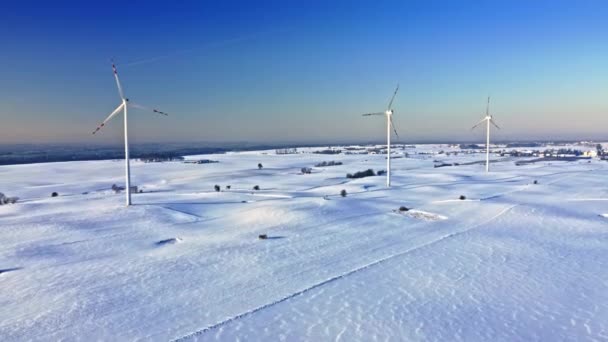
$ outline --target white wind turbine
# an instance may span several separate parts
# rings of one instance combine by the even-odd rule
[[[490,97],[488,96],[487,100],[486,115],[481,121],[471,128],[472,130],[479,126],[480,125],[485,122],[486,124],[486,172],[489,172],[489,161],[490,139],[490,124],[494,125],[497,129],[501,129],[500,128],[494,121],[492,117],[489,113],[489,111]]]
[[[167,116],[167,113],[154,109],[150,109],[146,107],[130,102],[128,98],[125,97],[121,86],[115,65],[113,62],[112,67],[118,90],[119,95],[121,99],[121,103],[95,130],[92,134],[96,134],[99,130],[103,128],[107,122],[120,113],[121,110],[124,110],[124,136],[125,158],[125,174],[126,178],[125,182],[126,202],[127,206],[131,205],[130,167],[129,151],[128,132],[127,107],[129,106]]]
[[[387,179],[387,187],[390,187],[391,167],[391,126],[398,139],[399,138],[397,131],[393,122],[392,117],[394,110],[392,109],[392,105],[396,95],[399,89],[399,85],[398,84],[389,103],[386,111],[384,112],[371,113],[363,114],[363,116],[379,116],[386,115],[387,123],[387,173],[386,171]]]

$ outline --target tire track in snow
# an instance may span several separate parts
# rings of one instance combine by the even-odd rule
[[[495,215],[480,223],[471,226],[463,230],[451,233],[429,242],[389,256],[380,259],[364,265],[342,274],[330,278],[269,303],[262,305],[250,310],[228,318],[199,330],[173,340],[173,342],[179,342],[192,339],[236,321],[254,314],[265,309],[272,307],[326,285],[366,270],[377,265],[382,264],[388,261],[408,254],[418,250],[435,244],[450,238],[463,234],[487,224],[498,218],[519,205],[518,203],[505,208]]]

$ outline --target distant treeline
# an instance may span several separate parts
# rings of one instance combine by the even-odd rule
[[[124,159],[124,150],[121,148],[105,148],[96,149],[84,148],[80,150],[76,148],[45,150],[26,150],[0,153],[0,165],[26,164],[37,163],[77,161],[103,160]],[[216,148],[181,148],[170,150],[158,151],[159,149],[153,147],[147,148],[135,147],[130,152],[130,159],[140,159],[144,161],[177,160],[181,160],[183,155],[210,154],[225,153],[228,149]]]
[[[0,165],[29,164],[36,163],[103,160],[124,159],[124,148],[120,146],[45,145],[37,145],[23,144],[21,145],[0,145]],[[280,148],[293,148],[293,146],[238,143],[232,143],[221,146],[211,146],[191,147],[196,144],[175,143],[171,144],[136,144],[131,146],[130,159],[155,160],[166,160],[177,159],[186,155],[220,154],[232,151],[243,151],[264,150]]]
[[[331,155],[336,154],[340,154],[342,151],[338,149],[337,150],[331,149],[324,149],[326,150],[314,151],[312,152],[315,154],[326,154]]]
[[[140,158],[140,161],[147,163],[161,162],[176,161],[184,161],[184,157],[182,156],[176,156],[172,155],[160,154],[161,155],[157,155],[149,157]]]
[[[315,164],[315,167],[321,167],[334,166],[338,166],[343,164],[342,162],[336,161],[332,161],[326,162],[328,161],[325,161]]]
[[[522,142],[520,143],[508,143],[506,146],[506,148],[519,148],[530,147],[528,148],[537,147],[541,147],[546,145],[542,143],[532,142]]]

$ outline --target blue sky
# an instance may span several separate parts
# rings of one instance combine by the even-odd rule
[[[111,74],[110,59],[115,58],[126,94],[133,101],[172,113],[168,119],[132,109],[129,114],[131,139],[135,142],[184,141],[323,142],[383,140],[384,124],[382,118],[362,118],[361,113],[384,110],[396,83],[402,84],[395,103],[395,121],[403,141],[476,140],[483,137],[483,131],[469,131],[483,115],[486,96],[492,95],[492,110],[503,129],[495,134],[500,139],[593,139],[608,138],[603,129],[608,123],[608,1],[597,1],[183,1],[178,3],[110,2],[91,4],[80,2],[35,3],[26,1],[0,4],[0,71],[0,143],[47,142],[121,143],[123,123],[117,118],[98,136],[89,133],[120,103]]]

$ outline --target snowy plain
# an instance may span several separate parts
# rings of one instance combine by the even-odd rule
[[[0,336],[3,341],[47,340],[260,341],[608,341],[608,162],[599,160],[551,161],[516,166],[513,158],[493,156],[492,172],[485,175],[483,164],[463,165],[467,162],[483,160],[483,154],[427,155],[415,153],[451,149],[444,146],[429,145],[406,149],[410,158],[393,158],[393,187],[386,189],[384,176],[348,180],[344,175],[366,169],[385,170],[385,155],[320,155],[303,148],[299,154],[275,155],[274,150],[187,157],[220,161],[214,164],[158,163],[132,162],[133,183],[145,192],[133,195],[134,206],[124,207],[124,195],[109,190],[112,184],[123,185],[123,161],[73,162],[0,166],[1,192],[22,198],[18,204],[0,206]],[[313,167],[318,161],[343,161],[339,166]],[[434,159],[461,165],[434,169]],[[302,167],[312,167],[312,174],[301,174]],[[268,234],[268,240],[257,239],[259,234]],[[400,205],[413,209],[399,213]]]

